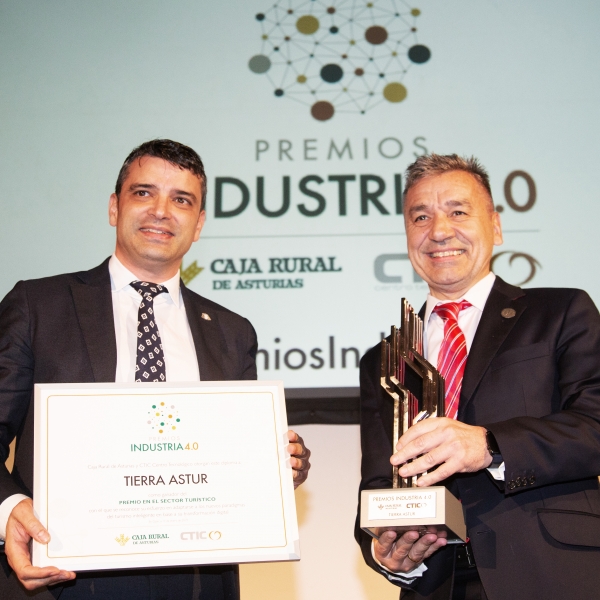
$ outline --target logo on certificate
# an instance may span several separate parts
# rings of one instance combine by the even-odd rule
[[[168,404],[164,402],[158,402],[154,401],[147,413],[147,423],[153,431],[154,433],[163,434],[172,433],[176,431],[179,425],[180,421],[178,410],[174,404]]]
[[[185,541],[204,540],[209,539],[213,541],[217,541],[221,539],[222,533],[217,530],[209,531],[188,531],[180,533],[180,539]]]
[[[123,534],[120,534],[120,536],[116,538],[115,537],[115,541],[121,545],[123,548],[126,544],[126,543],[131,539]]]

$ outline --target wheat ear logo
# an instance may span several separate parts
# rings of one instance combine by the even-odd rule
[[[204,267],[199,267],[195,259],[191,264],[184,269],[182,264],[180,268],[180,275],[182,280],[185,285],[187,285],[198,275],[204,270]]]
[[[120,534],[120,536],[115,538],[115,541],[121,545],[122,547],[126,545],[126,543],[131,539],[123,534]]]
[[[412,66],[425,64],[431,57],[431,50],[419,41],[418,19],[422,11],[401,0],[382,0],[370,2],[359,2],[355,0],[280,0],[263,12],[259,12],[255,17],[261,28],[261,51],[251,58],[248,65],[252,72],[264,77],[272,87],[275,97],[292,99],[308,107],[313,118],[320,121],[328,121],[336,112],[364,114],[381,103],[399,104],[407,98],[409,92],[404,81]]]

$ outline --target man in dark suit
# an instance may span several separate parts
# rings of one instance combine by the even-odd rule
[[[257,339],[249,321],[187,289],[179,279],[181,260],[193,242],[198,240],[205,218],[206,175],[200,158],[192,149],[169,140],[153,140],[135,149],[124,162],[109,204],[109,223],[116,228],[117,238],[115,254],[93,270],[18,283],[0,305],[0,537],[5,538],[6,557],[1,556],[0,597],[4,600],[30,597],[26,590],[39,590],[42,597],[48,584],[53,595],[64,599],[103,598],[234,600],[240,595],[235,565],[202,568],[158,569],[76,574],[52,567],[38,568],[31,565],[29,543],[32,537],[45,544],[50,536],[32,512],[33,451],[33,416],[32,395],[34,383],[106,382],[143,380],[137,339],[141,332],[137,314],[142,302],[151,302],[164,360],[156,364],[168,381],[229,380],[255,379]],[[295,485],[301,483],[307,476],[309,452],[295,432],[288,432]],[[161,293],[148,301],[131,282],[161,284]],[[10,443],[16,436],[17,448],[12,474],[4,466]],[[240,439],[240,452],[251,441]]]
[[[368,351],[361,363],[362,490],[391,487],[391,464],[401,465],[400,476],[408,477],[429,471],[419,479],[418,486],[431,486],[443,482],[462,502],[470,544],[456,548],[434,531],[425,534],[384,532],[375,542],[357,526],[355,534],[367,563],[402,589],[401,598],[441,600],[558,598],[587,599],[600,595],[600,495],[597,477],[600,473],[600,315],[587,293],[576,289],[521,289],[508,284],[489,272],[493,246],[502,243],[500,220],[494,208],[487,174],[475,159],[433,155],[419,158],[407,171],[404,210],[409,255],[412,265],[429,286],[430,294],[422,311],[426,358],[439,367],[438,359],[460,357],[465,344],[468,356],[459,388],[458,418],[430,418],[415,425],[392,448],[392,403],[379,385],[380,346]],[[458,317],[452,332],[446,325],[444,307],[455,302]],[[445,351],[449,335],[463,335],[450,352]],[[446,391],[455,384],[454,373],[446,374]]]

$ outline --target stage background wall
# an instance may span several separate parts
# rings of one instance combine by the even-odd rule
[[[340,398],[352,399],[342,422],[356,421],[357,355],[370,348],[399,316],[399,300],[404,295],[418,308],[427,293],[405,258],[405,237],[397,187],[405,167],[424,150],[477,155],[490,171],[495,202],[501,211],[506,239],[494,266],[509,282],[537,286],[573,286],[587,289],[596,301],[600,300],[600,282],[592,274],[597,252],[598,195],[596,157],[600,129],[598,76],[600,4],[587,0],[453,0],[375,0],[372,6],[348,0],[297,0],[160,1],[2,0],[0,7],[0,186],[2,213],[0,292],[3,296],[18,280],[90,268],[112,253],[115,235],[107,223],[107,202],[122,161],[135,144],[156,137],[170,137],[198,149],[209,174],[208,219],[203,235],[184,260],[184,270],[195,264],[202,272],[183,271],[192,289],[252,319],[260,342],[259,377],[283,379],[296,403],[297,422],[334,421]],[[312,550],[302,563],[280,573],[295,573],[295,598],[331,597],[304,581],[349,580],[345,598],[382,597],[372,584],[357,583],[363,570],[349,534],[359,468],[356,427],[304,427],[315,452],[315,476],[299,494],[306,525],[304,547]],[[343,532],[353,559],[331,551],[330,509],[338,501],[348,519]],[[288,180],[291,204],[282,216],[266,216],[259,211],[257,185],[263,185],[264,212],[279,209]],[[326,121],[313,118],[310,107],[317,101],[332,103],[335,115]],[[221,212],[236,211],[247,188],[248,206],[236,216],[217,216],[218,178],[221,186]],[[305,272],[276,272],[287,265],[282,259],[306,258]],[[344,498],[324,484],[345,476]],[[347,176],[345,212],[341,207],[339,176]],[[241,273],[243,260],[259,272]],[[367,196],[385,184],[385,191],[370,201]]]

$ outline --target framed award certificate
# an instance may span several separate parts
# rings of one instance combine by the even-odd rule
[[[115,384],[40,384],[35,386],[35,428],[34,511],[52,536],[49,545],[33,543],[32,561],[35,566],[52,566],[75,571],[161,566],[291,560],[300,559],[292,471],[287,448],[287,425],[282,382],[227,382]]]

